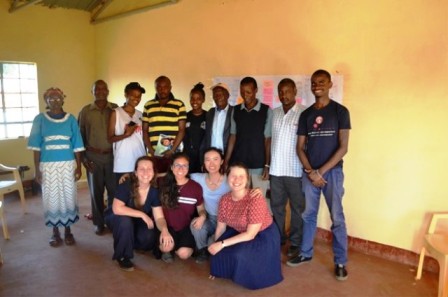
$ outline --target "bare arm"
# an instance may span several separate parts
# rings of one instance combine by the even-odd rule
[[[82,174],[81,165],[81,161],[82,153],[80,152],[76,152],[75,155],[76,162],[75,177],[75,181],[77,181],[81,178]]]
[[[348,150],[349,132],[351,130],[345,129],[341,130],[339,130],[338,136],[339,142],[339,146],[335,153],[332,156],[322,167],[318,169],[321,175],[325,174],[328,171],[338,164],[346,154]]]
[[[236,134],[230,134],[228,142],[227,149],[224,162],[224,169],[227,170],[234,148],[236,140]]]
[[[111,143],[117,142],[122,140],[132,135],[137,126],[138,125],[130,126],[126,125],[125,129],[124,134],[120,135],[115,135],[116,114],[116,113],[115,109],[111,114],[109,121],[108,130],[108,142]]]
[[[43,183],[42,182],[42,175],[40,169],[40,151],[33,150],[33,155],[35,170],[35,181],[39,184]]]
[[[159,240],[159,242],[161,245],[166,247],[174,242],[172,237],[168,230],[167,224],[163,214],[163,211],[161,206],[157,206],[159,207],[153,207],[152,209],[155,222],[157,227],[161,233]]]
[[[174,141],[173,146],[171,149],[164,152],[164,156],[170,157],[173,153],[178,147],[182,141],[185,135],[186,124],[186,120],[179,120],[178,122],[179,128]]]
[[[148,133],[149,125],[149,123],[147,122],[143,122],[142,125],[142,129],[143,141],[147,149],[149,154],[152,156],[154,155],[154,150],[151,144]]]
[[[192,226],[196,229],[201,229],[206,219],[206,211],[204,205],[205,204],[202,204],[197,206],[197,211],[199,215],[199,216],[193,219],[191,223]]]
[[[214,255],[219,252],[224,248],[238,243],[253,240],[260,230],[262,225],[262,223],[257,223],[259,224],[249,224],[246,231],[234,236],[224,240],[221,242],[216,242],[210,245],[209,248],[209,252],[213,255]]]
[[[265,165],[267,165],[268,166],[264,166],[263,170],[262,179],[264,180],[268,180],[269,178],[269,169],[271,153],[271,137],[267,138],[266,137],[264,143],[265,149]]]
[[[114,214],[117,215],[133,217],[137,218],[141,218],[147,225],[150,230],[154,227],[154,224],[150,217],[142,211],[131,208],[127,206],[126,206],[124,202],[118,199],[114,199],[113,201],[112,208]]]

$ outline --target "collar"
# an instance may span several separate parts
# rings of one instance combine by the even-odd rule
[[[223,109],[218,109],[218,107],[215,107],[215,111],[218,112],[224,111],[227,112],[229,108],[229,104],[227,104],[227,106]]]
[[[96,102],[92,102],[90,105],[89,109],[92,110],[97,109],[95,110],[100,110],[100,108],[94,103]],[[114,109],[114,107],[113,107],[111,102],[108,101],[106,105],[105,109],[109,108],[110,109]]]
[[[251,111],[254,110],[258,112],[259,111],[261,107],[261,103],[259,99],[256,99],[257,101],[256,105],[250,110]],[[249,111],[245,106],[245,105],[243,102],[241,105],[241,110],[245,109],[246,110],[249,112]]]

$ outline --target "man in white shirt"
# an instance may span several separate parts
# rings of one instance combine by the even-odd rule
[[[206,129],[202,148],[202,152],[211,147],[220,148],[225,156],[225,154],[230,133],[231,116],[233,107],[228,104],[228,100],[230,95],[230,90],[226,83],[218,83],[211,87],[213,94],[213,99],[216,106],[208,111],[206,117]]]
[[[297,89],[293,80],[286,78],[281,80],[278,86],[278,95],[282,105],[273,110],[271,150],[270,181],[271,196],[270,201],[271,209],[282,238],[282,244],[286,242],[285,226],[286,206],[288,199],[291,212],[291,217],[289,237],[290,245],[287,255],[289,257],[295,256],[299,253],[302,239],[303,230],[303,225],[301,216],[305,206],[305,200],[302,190],[302,166],[296,152],[297,134],[299,116],[305,108],[296,102]]]

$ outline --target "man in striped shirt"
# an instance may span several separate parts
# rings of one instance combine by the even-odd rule
[[[186,118],[186,109],[184,104],[181,100],[175,99],[171,91],[171,82],[169,78],[165,76],[160,76],[155,81],[156,95],[154,99],[150,100],[145,104],[142,118],[143,128],[147,133],[143,133],[143,139],[149,154],[155,156],[155,150],[159,141],[160,134],[166,136],[174,139],[171,148],[163,152],[158,167],[159,172],[164,172],[167,170],[163,164],[169,164],[163,161],[169,160],[173,153],[180,147],[185,134]]]

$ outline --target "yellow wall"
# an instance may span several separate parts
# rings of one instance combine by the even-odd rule
[[[8,1],[0,1],[0,61],[24,61],[37,63],[38,77],[38,86],[41,112],[45,107],[41,94],[49,87],[60,87],[67,96],[64,108],[67,112],[77,115],[80,109],[91,100],[90,87],[95,78],[94,42],[95,32],[95,27],[89,25],[89,14],[80,11],[60,9],[50,9],[38,6],[29,6],[12,14],[8,13]],[[33,168],[32,152],[26,149],[27,142],[26,138],[16,140],[0,140],[0,163],[11,165],[27,165]],[[31,179],[34,174],[33,169],[26,173],[26,179]]]
[[[174,5],[93,26],[88,25],[88,15],[81,12],[30,7],[11,15],[7,14],[4,2],[0,2],[0,59],[37,61],[39,68],[39,91],[50,85],[60,85],[68,95],[67,110],[75,113],[90,100],[89,89],[91,82],[99,76],[108,81],[111,91],[110,99],[121,104],[123,100],[123,87],[130,81],[138,81],[149,91],[143,101],[153,97],[153,81],[161,73],[172,78],[174,94],[188,103],[188,92],[198,80],[210,86],[213,76],[228,75],[310,74],[319,67],[344,76],[344,103],[351,111],[352,129],[348,154],[345,159],[346,193],[344,200],[349,235],[414,251],[418,250],[423,222],[428,219],[427,212],[448,210],[444,188],[448,175],[444,170],[448,162],[446,153],[448,122],[448,2],[439,0],[428,1],[418,0],[403,2],[383,0],[345,1],[323,0],[184,0]],[[322,207],[318,226],[330,228],[326,209]],[[5,142],[1,142],[0,163],[5,157]],[[51,32],[59,42],[49,46]],[[11,147],[24,145],[19,141],[12,143]],[[29,35],[39,30],[36,37]],[[69,98],[78,98],[76,104]]]
[[[423,222],[430,211],[448,210],[448,204],[444,186],[448,175],[444,169],[448,163],[447,149],[448,109],[448,2],[411,0],[406,2],[383,0],[346,1],[284,0],[186,0],[174,5],[96,26],[96,55],[98,71],[111,85],[111,98],[121,98],[125,83],[136,80],[150,90],[144,100],[153,96],[153,81],[159,74],[167,74],[172,80],[174,94],[188,103],[188,92],[196,82],[201,81],[210,86],[212,77],[222,75],[310,74],[319,67],[344,76],[344,103],[351,111],[352,129],[348,154],[345,159],[346,193],[344,200],[349,235],[414,251],[418,250]],[[318,225],[325,228],[330,226],[326,210],[323,206]]]

